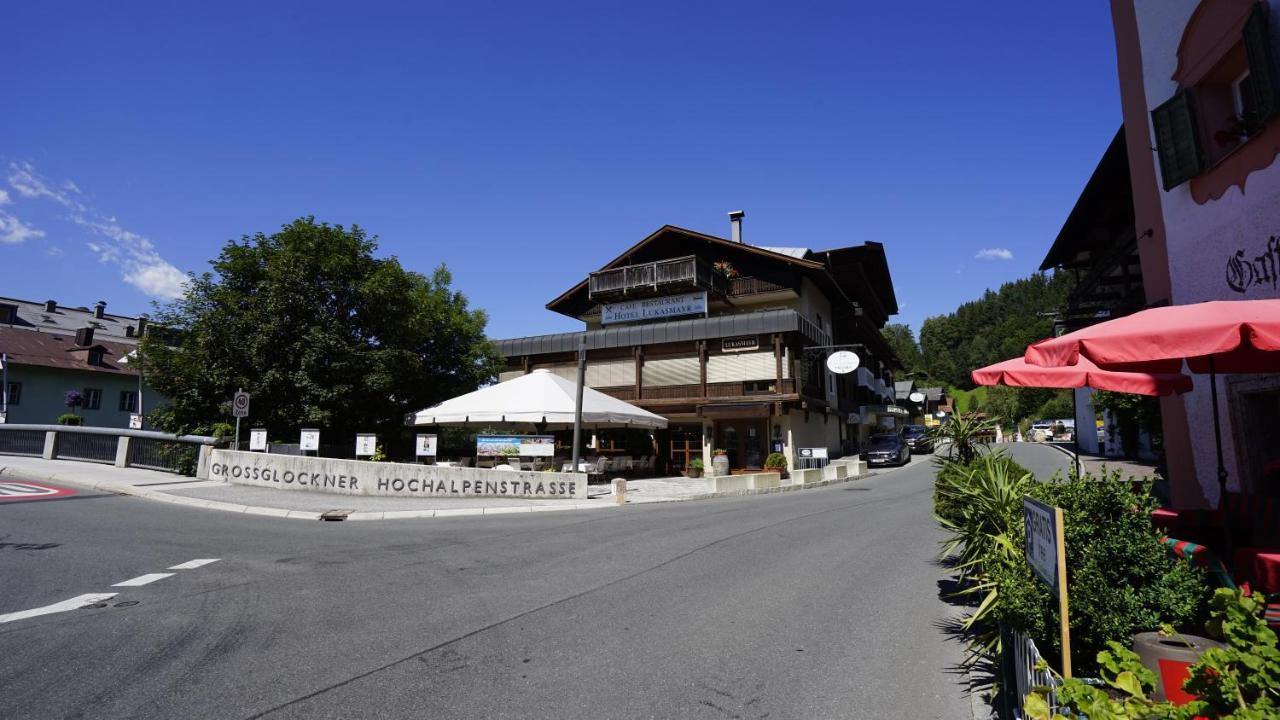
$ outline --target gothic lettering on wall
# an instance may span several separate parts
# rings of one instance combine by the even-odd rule
[[[1226,282],[1233,291],[1244,294],[1254,287],[1265,287],[1274,290],[1280,287],[1280,239],[1273,235],[1267,242],[1263,253],[1251,259],[1247,258],[1245,249],[1237,250],[1226,262]]]

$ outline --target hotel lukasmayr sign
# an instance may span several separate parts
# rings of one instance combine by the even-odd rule
[[[698,292],[605,304],[601,306],[601,324],[632,322],[669,317],[696,314],[705,314],[707,310],[707,292]]]

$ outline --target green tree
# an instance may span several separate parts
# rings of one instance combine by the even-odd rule
[[[903,366],[902,377],[920,377],[924,372],[924,361],[920,348],[917,344],[912,329],[907,324],[889,324],[884,327],[881,332],[887,342]]]
[[[143,340],[149,383],[172,403],[156,412],[153,421],[166,430],[186,432],[204,429],[225,418],[227,401],[238,387],[252,393],[251,415],[254,426],[266,426],[271,437],[292,437],[302,426],[322,427],[330,438],[349,438],[357,431],[378,432],[388,439],[407,435],[403,415],[473,389],[494,377],[499,358],[483,334],[487,316],[481,310],[469,310],[464,296],[450,289],[451,277],[443,265],[428,276],[405,270],[396,258],[375,258],[376,242],[357,226],[327,225],[305,216],[271,235],[259,234],[228,242],[211,265],[214,271],[191,277],[184,296],[161,309],[157,321],[180,340],[172,348],[156,333]]]

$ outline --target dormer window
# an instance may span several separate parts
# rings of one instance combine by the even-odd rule
[[[100,349],[95,348],[89,350],[87,360],[88,364],[96,366],[100,366],[103,365],[104,352]]]

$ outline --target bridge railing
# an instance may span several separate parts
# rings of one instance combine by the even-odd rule
[[[92,462],[124,467],[137,467],[204,477],[210,451],[223,441],[207,436],[179,435],[150,431],[81,426],[25,424],[0,424],[0,454]]]

